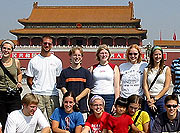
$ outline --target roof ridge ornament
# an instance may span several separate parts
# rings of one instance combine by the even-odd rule
[[[37,8],[38,6],[38,2],[34,2],[33,4],[33,8]]]

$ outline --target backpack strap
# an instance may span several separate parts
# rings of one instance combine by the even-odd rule
[[[142,111],[140,109],[138,113],[138,114],[135,119],[134,122],[135,127],[137,125],[135,124],[137,121]],[[132,128],[130,128],[128,133],[131,133],[132,132]]]

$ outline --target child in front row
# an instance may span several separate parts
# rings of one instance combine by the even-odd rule
[[[88,117],[83,130],[81,133],[89,133],[90,130],[91,132],[92,133],[107,133],[107,125],[108,119],[110,115],[109,113],[105,112],[104,113],[105,101],[101,96],[97,95],[94,95],[90,100],[90,109],[91,109],[93,113]]]
[[[109,117],[107,129],[108,129],[108,133],[128,133],[129,127],[129,125],[132,129],[134,131],[138,133],[142,133],[134,124],[133,120],[132,119],[129,115],[126,114],[127,106],[127,100],[123,98],[119,97],[119,99],[118,97],[115,103],[116,112],[114,116],[111,116]]]

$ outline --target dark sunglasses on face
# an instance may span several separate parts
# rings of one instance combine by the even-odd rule
[[[165,105],[169,108],[171,108],[171,107],[175,108],[179,105]]]
[[[43,42],[44,45],[52,45],[52,43],[47,42]]]
[[[129,55],[138,55],[138,53],[129,53]]]

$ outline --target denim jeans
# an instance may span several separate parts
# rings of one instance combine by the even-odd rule
[[[90,100],[92,96],[97,95],[101,96],[105,101],[105,112],[111,113],[111,110],[114,103],[115,95],[113,94],[90,94],[89,98]]]
[[[164,104],[165,97],[168,95],[164,95],[164,96],[157,100],[155,104],[157,108],[157,113],[159,114],[166,111],[165,106],[164,108],[165,102]],[[146,113],[147,111],[149,115],[151,120],[150,121],[150,131],[152,131],[153,124],[155,119],[156,115],[151,112],[149,107],[147,103],[147,101],[145,101],[144,111],[145,109]]]

